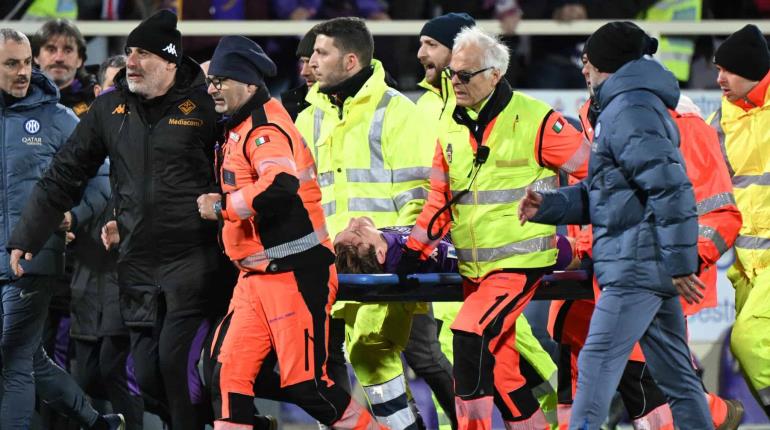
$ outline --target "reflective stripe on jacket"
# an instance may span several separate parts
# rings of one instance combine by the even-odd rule
[[[766,84],[770,77],[769,72],[758,86],[760,90],[765,87],[764,104],[745,110],[723,98],[721,107],[711,118],[709,122],[716,130],[720,141],[722,153],[732,179],[733,191],[737,205],[743,217],[743,225],[735,242],[736,257],[748,277],[753,278],[757,271],[770,267],[770,158],[767,151],[770,145],[770,89]]]
[[[435,142],[435,129],[424,115],[419,114],[410,100],[385,84],[385,72],[380,63],[374,59],[372,75],[355,95],[346,99],[341,109],[334,105],[328,97],[318,91],[318,84],[312,87],[306,99],[312,104],[297,117],[297,126],[315,157],[322,194],[322,202],[330,233],[333,237],[346,226],[351,217],[369,215],[377,226],[413,224],[427,196],[432,155]]]
[[[486,124],[480,124],[481,145],[490,148],[489,157],[480,167],[475,161],[479,146],[476,136],[466,125],[457,122],[457,116],[436,147],[431,178],[431,192],[425,209],[420,216],[408,242],[409,248],[420,251],[425,258],[439,241],[428,236],[429,222],[439,210],[452,200],[451,217],[452,238],[456,247],[462,275],[471,278],[482,278],[492,271],[509,268],[534,268],[551,266],[556,262],[555,227],[532,223],[522,228],[517,221],[518,204],[528,186],[541,191],[557,188],[557,179],[554,169],[562,166],[544,166],[540,164],[537,155],[543,130],[553,112],[547,104],[520,93],[513,93],[506,81],[502,81],[487,102],[496,113]],[[574,144],[566,150],[565,165],[570,162],[583,144],[582,136],[575,132]],[[431,229],[431,234],[435,235],[451,223],[449,212],[443,212]],[[560,131],[567,123],[553,123]]]
[[[655,55],[674,75],[679,81],[686,82],[690,79],[690,65],[694,52],[695,42],[693,38],[660,36],[659,41],[659,46]],[[657,2],[641,15],[646,21],[686,21],[697,22],[701,21],[702,5],[702,0],[663,0]]]
[[[227,255],[242,271],[269,272],[283,271],[283,262],[288,270],[307,263],[307,253],[324,246],[331,256],[331,246],[321,205],[321,194],[311,153],[280,102],[270,97],[265,90],[260,90],[228,123],[220,173],[222,189],[225,193],[222,215],[225,221],[222,232],[222,237]]]

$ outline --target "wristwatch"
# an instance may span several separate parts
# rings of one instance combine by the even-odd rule
[[[216,216],[219,220],[223,220],[222,213],[222,202],[223,201],[219,200],[213,203],[213,210]]]

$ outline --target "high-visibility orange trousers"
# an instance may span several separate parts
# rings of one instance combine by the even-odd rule
[[[321,423],[337,429],[376,429],[380,427],[367,410],[351,399],[350,395],[336,385],[327,377],[325,369],[329,313],[337,291],[337,279],[334,266],[304,267],[300,270],[273,274],[241,273],[231,301],[228,314],[215,333],[211,355],[218,355],[212,383],[216,430],[252,429],[255,414],[254,395],[296,403]]]
[[[454,334],[453,344],[455,353],[453,371],[455,380],[456,408],[459,429],[478,430],[492,429],[492,412],[493,404],[499,408],[507,429],[547,429],[548,425],[537,400],[532,393],[519,369],[520,356],[515,347],[515,321],[533,295],[542,273],[538,271],[522,271],[518,272],[495,272],[478,281],[465,280],[465,300],[451,328]]]

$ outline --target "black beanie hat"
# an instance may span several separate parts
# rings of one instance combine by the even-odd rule
[[[302,38],[299,43],[296,51],[296,55],[298,58],[303,57],[311,57],[313,53],[315,40],[317,35],[315,28],[311,28]]]
[[[586,41],[584,51],[589,61],[601,72],[614,73],[626,63],[640,58],[645,55],[652,55],[657,51],[658,41],[648,35],[634,23],[627,21],[618,21],[605,24],[593,33]]]
[[[179,64],[182,57],[181,33],[176,29],[177,21],[177,16],[171,11],[164,9],[147,18],[138,25],[129,35],[126,42],[126,47],[133,47],[140,48],[155,54],[170,62]]]
[[[714,56],[714,63],[733,73],[752,81],[761,81],[767,74],[770,69],[770,55],[767,42],[761,31],[755,25],[749,24],[729,36],[717,49]]]
[[[448,48],[452,50],[454,43],[454,39],[463,27],[473,27],[475,23],[474,19],[466,13],[449,13],[434,18],[425,23],[421,31],[420,36],[424,35],[432,38]]]
[[[208,74],[212,76],[226,77],[243,83],[259,85],[264,84],[264,76],[275,76],[277,70],[276,66],[257,43],[243,36],[227,36],[222,38],[216,48],[210,63]]]

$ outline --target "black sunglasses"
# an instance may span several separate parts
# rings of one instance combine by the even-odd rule
[[[448,67],[445,68],[449,76],[450,80],[456,75],[462,84],[468,84],[473,77],[488,70],[492,69],[492,67],[488,67],[474,72],[462,71],[455,71]]]
[[[209,76],[205,77],[205,82],[207,86],[212,85],[213,85],[215,89],[219,91],[220,90],[222,89],[223,82],[229,79],[230,78],[222,77],[218,77],[216,76],[208,77]]]

